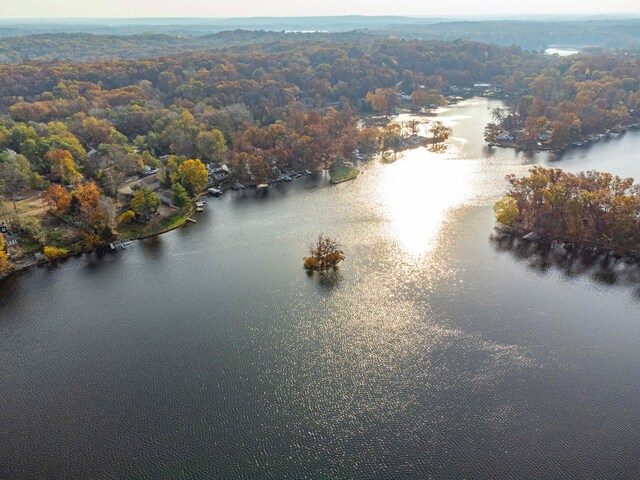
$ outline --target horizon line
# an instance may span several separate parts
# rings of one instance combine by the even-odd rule
[[[70,16],[56,17],[52,16],[14,17],[0,17],[0,21],[9,20],[13,21],[30,20],[56,21],[69,20],[167,20],[171,19],[188,20],[192,19],[201,21],[214,20],[233,20],[262,19],[333,18],[396,18],[419,19],[482,18],[504,18],[508,19],[544,17],[553,17],[558,18],[567,17],[590,18],[597,17],[601,18],[612,17],[640,17],[640,10],[636,12],[611,12],[605,13],[596,11],[569,13],[542,13],[538,12],[509,14],[496,14],[482,13],[462,15],[456,14],[423,15],[403,14],[381,14],[377,15],[357,14],[298,15],[260,16],[228,16],[224,17],[206,16],[177,16],[173,15],[161,16],[128,17],[124,16]]]

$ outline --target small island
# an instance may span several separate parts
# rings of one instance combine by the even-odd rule
[[[632,178],[624,178],[603,172],[591,171],[575,174],[565,172],[560,169],[549,169],[536,166],[529,171],[530,175],[520,178],[508,174],[507,179],[511,187],[507,193],[494,207],[497,221],[507,230],[525,235],[524,239],[557,241],[574,243],[579,246],[592,247],[622,255],[640,256],[640,185],[634,185]]]
[[[310,250],[311,256],[304,259],[304,268],[312,272],[317,271],[323,273],[331,269],[337,269],[339,263],[345,259],[344,253],[337,242],[329,237],[327,237],[320,235],[315,244],[310,246]]]

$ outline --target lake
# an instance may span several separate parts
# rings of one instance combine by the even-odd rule
[[[579,49],[570,48],[562,47],[552,47],[547,49],[546,48],[545,53],[549,55],[554,55],[556,54],[562,57],[569,56],[579,53]]]
[[[124,253],[84,256],[15,275],[0,283],[0,478],[14,478],[383,478],[631,478],[640,473],[640,285],[634,265],[592,265],[577,259],[549,259],[533,249],[493,240],[493,203],[504,194],[506,173],[525,174],[534,163],[577,171],[598,168],[640,179],[640,134],[633,132],[558,156],[486,148],[482,130],[498,100],[472,99],[435,113],[455,131],[446,152],[437,154],[422,148],[403,153],[392,163],[370,160],[357,180],[334,186],[321,174],[275,185],[268,192],[229,192],[219,199],[209,199],[196,224],[135,244]],[[321,233],[337,238],[348,257],[336,275],[308,275],[301,266],[309,244]]]

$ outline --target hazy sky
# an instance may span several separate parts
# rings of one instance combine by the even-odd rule
[[[422,0],[404,0],[400,2],[391,2],[387,0],[358,0],[354,1],[338,0],[183,0],[0,0],[0,17],[168,17],[231,17],[276,16],[339,15],[353,14],[370,15],[422,15],[427,16],[450,15],[493,15],[593,13],[640,13],[640,0],[572,0],[446,0],[441,2]]]

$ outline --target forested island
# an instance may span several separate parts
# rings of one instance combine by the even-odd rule
[[[531,240],[541,239],[575,243],[579,246],[593,247],[622,254],[640,256],[640,185],[634,185],[632,178],[621,178],[612,174],[593,171],[573,174],[557,169],[535,167],[530,170],[530,175],[520,178],[510,174],[507,178],[510,188],[505,197],[496,203],[494,208],[498,222],[509,229],[526,234],[525,238]]]
[[[276,180],[289,172],[316,171],[332,168],[338,180],[354,178],[357,174],[351,162],[390,148],[395,149],[427,142],[416,135],[417,125],[400,125],[389,120],[401,109],[422,113],[466,96],[483,95],[504,98],[514,108],[495,112],[496,122],[487,128],[487,141],[521,127],[524,141],[563,145],[581,136],[634,122],[640,112],[640,58],[635,54],[612,52],[585,53],[564,58],[507,47],[464,41],[448,42],[408,40],[340,34],[336,37],[319,34],[293,41],[290,34],[255,32],[252,41],[232,42],[219,52],[191,51],[183,54],[136,59],[117,59],[130,38],[95,36],[85,47],[72,35],[51,35],[46,40],[84,60],[99,46],[101,61],[33,60],[0,65],[0,193],[5,197],[0,214],[3,219],[10,258],[5,271],[36,254],[50,252],[49,258],[101,248],[116,239],[138,238],[172,229],[186,219],[194,207],[194,200],[208,187],[250,186]],[[435,143],[447,138],[448,129],[435,123],[430,130]],[[20,38],[21,49],[43,44],[40,35]],[[364,115],[375,115],[385,120],[379,125],[357,125]],[[163,39],[145,39],[162,51]]]

